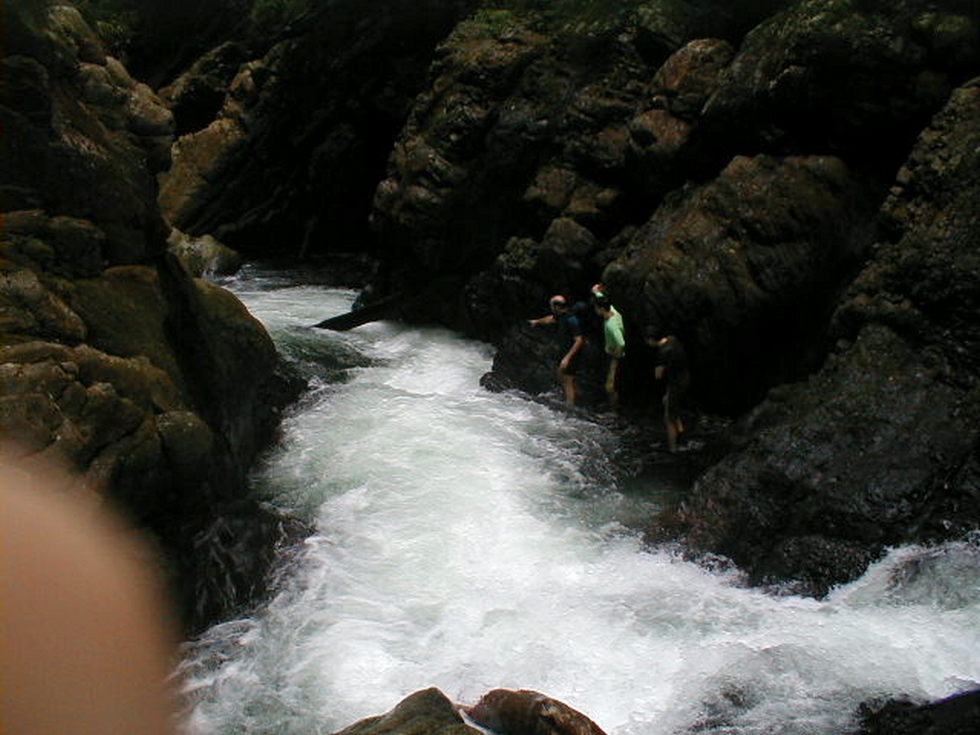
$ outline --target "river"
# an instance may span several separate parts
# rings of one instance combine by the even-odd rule
[[[619,441],[614,430],[513,394],[484,392],[478,380],[492,362],[492,348],[440,329],[376,322],[342,334],[310,329],[308,325],[349,308],[353,292],[297,283],[286,276],[250,267],[230,286],[274,336],[279,348],[312,379],[312,388],[286,419],[283,440],[254,473],[254,486],[268,501],[313,523],[317,533],[289,555],[273,598],[248,618],[221,623],[185,646],[181,668],[189,733],[333,733],[363,717],[384,713],[413,691],[436,685],[456,702],[471,703],[494,687],[538,689],[588,714],[610,735],[662,735],[691,732],[734,735],[847,733],[855,707],[867,698],[900,694],[932,699],[953,694],[980,682],[980,545],[955,542],[936,549],[897,548],[856,582],[835,590],[826,600],[774,595],[740,585],[739,575],[722,564],[714,571],[684,560],[669,549],[648,549],[619,518],[654,513],[665,489],[624,484],[612,462]]]

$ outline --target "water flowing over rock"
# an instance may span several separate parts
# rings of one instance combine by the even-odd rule
[[[248,601],[259,588],[269,555],[228,553],[222,570],[211,564],[209,578],[200,571],[241,540],[206,545],[216,523],[224,523],[221,506],[233,506],[232,516],[249,517],[261,540],[254,548],[271,548],[285,530],[284,520],[263,513],[241,497],[248,465],[273,434],[279,410],[298,389],[283,373],[275,349],[263,328],[229,292],[193,279],[174,257],[165,255],[167,229],[157,207],[155,173],[168,165],[173,116],[148,87],[133,80],[118,61],[104,54],[100,42],[75,9],[67,5],[14,2],[4,10],[8,25],[2,114],[5,127],[3,182],[3,265],[0,274],[0,373],[3,435],[29,463],[58,463],[81,475],[80,483],[120,507],[133,522],[154,532],[164,552],[173,583],[183,595],[189,626],[199,625]]]
[[[690,347],[696,398],[702,408],[738,415],[772,392],[741,424],[740,449],[702,478],[678,517],[693,547],[729,554],[758,581],[796,580],[793,589],[819,594],[857,575],[889,544],[956,536],[976,526],[975,267],[972,250],[976,220],[965,201],[976,200],[970,76],[980,70],[978,20],[965,3],[801,3],[765,20],[742,39],[693,40],[650,64],[636,31],[562,55],[518,15],[502,16],[506,31],[487,24],[463,26],[444,44],[430,90],[420,97],[376,196],[374,219],[393,259],[410,282],[434,273],[455,274],[433,283],[433,298],[413,310],[494,340],[499,348],[486,386],[548,391],[558,345],[521,322],[539,314],[550,293],[585,294],[591,282],[604,281],[635,336],[645,323],[678,333]],[[508,65],[487,84],[477,72],[488,58]],[[642,344],[631,351],[635,375],[650,369]]]

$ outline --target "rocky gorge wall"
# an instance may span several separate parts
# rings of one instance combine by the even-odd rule
[[[432,49],[473,3],[463,0],[427,0],[423,2],[364,3],[356,2],[310,3],[312,10],[285,29],[263,29],[264,43],[230,40],[204,55],[160,93],[174,111],[180,136],[174,148],[173,165],[161,179],[160,205],[171,224],[193,235],[210,234],[237,250],[257,257],[306,257],[371,250],[368,223],[372,193],[383,173],[389,148],[424,77]]]
[[[224,615],[261,575],[239,559],[267,560],[282,519],[257,517],[237,492],[286,395],[269,339],[227,293],[191,277],[163,253],[168,221],[194,235],[213,235],[256,257],[369,253],[381,263],[372,283],[375,295],[406,294],[403,318],[443,323],[498,346],[491,384],[540,393],[552,389],[554,338],[523,325],[556,291],[579,297],[602,279],[628,321],[632,382],[623,395],[628,408],[656,412],[648,353],[635,337],[648,323],[681,336],[691,354],[695,408],[736,419],[724,457],[700,473],[680,507],[648,529],[650,540],[683,539],[688,549],[728,555],[757,583],[817,596],[859,575],[888,545],[959,538],[980,524],[978,169],[980,145],[980,7],[972,0],[767,0],[558,3],[583,14],[557,18],[533,2],[431,2],[340,4],[256,52],[232,36],[156,93],[132,78],[70,8],[8,2],[3,115],[2,422],[29,458],[60,457],[166,539],[183,579],[204,581],[204,588],[186,591],[200,620]],[[204,551],[238,546],[203,570]],[[207,584],[228,579],[228,595]]]
[[[977,524],[975,285],[971,102],[980,65],[980,13],[973,0],[878,0],[558,3],[552,10],[533,2],[432,2],[424,6],[328,4],[258,53],[232,38],[205,54],[159,94],[177,117],[172,166],[160,174],[162,211],[170,221],[194,235],[213,234],[255,256],[308,258],[332,252],[371,253],[381,265],[371,284],[375,297],[404,294],[403,318],[442,323],[498,345],[490,387],[550,391],[557,338],[524,325],[558,291],[580,299],[598,279],[607,284],[632,336],[623,395],[628,408],[656,412],[657,388],[649,378],[651,353],[636,337],[647,324],[678,335],[689,349],[696,409],[742,419],[728,440],[731,455],[702,474],[681,509],[649,530],[651,538],[682,535],[691,548],[726,553],[761,583],[792,579],[796,589],[818,594],[857,574],[889,544],[954,536]]]
[[[78,476],[77,488],[121,509],[133,524],[152,533],[190,629],[230,613],[256,596],[285,522],[262,511],[243,496],[245,474],[254,456],[274,435],[278,412],[299,389],[281,372],[278,355],[264,329],[229,292],[190,277],[180,261],[166,254],[167,227],[157,207],[155,174],[169,166],[174,117],[148,86],[134,80],[120,62],[106,54],[100,41],[74,7],[57,3],[11,2],[4,6],[5,35],[3,86],[2,262],[0,277],[0,424],[5,445],[11,443],[24,466],[55,464]]]
[[[174,222],[196,234],[213,232],[263,256],[368,250],[382,263],[372,284],[374,296],[405,294],[404,318],[443,323],[499,346],[489,386],[539,392],[551,390],[556,337],[524,325],[558,291],[579,299],[599,279],[606,283],[632,334],[623,401],[635,408],[657,406],[647,348],[636,338],[648,324],[681,337],[691,357],[694,406],[706,413],[740,417],[727,458],[703,474],[678,513],[650,530],[651,539],[680,534],[692,548],[728,554],[758,582],[792,580],[796,590],[820,593],[856,575],[889,544],[957,536],[978,522],[974,230],[974,79],[980,69],[980,11],[973,0],[658,2],[558,3],[552,11],[537,3],[437,3],[409,11],[397,5],[356,16],[344,4],[253,60],[226,42],[160,93],[186,120],[194,120],[195,99],[208,96],[217,116],[183,127],[172,168],[162,176],[163,209]],[[310,81],[312,68],[327,69],[323,86]],[[351,46],[340,43],[341,30],[357,29]]]
[[[630,384],[623,387],[626,406],[656,406],[649,354],[639,337],[647,324],[680,337],[691,357],[692,400],[702,412],[744,417],[731,435],[730,455],[702,473],[677,512],[650,528],[650,539],[683,538],[689,549],[725,553],[757,583],[790,583],[793,590],[817,595],[858,575],[889,545],[961,536],[980,522],[976,466],[980,425],[977,412],[976,279],[976,76],[980,69],[980,11],[972,1],[726,3],[731,15],[705,13],[708,3],[637,2],[613,23],[591,17],[559,26],[504,2],[461,23],[443,44],[390,158],[387,178],[378,186],[372,216],[390,273],[387,289],[407,293],[424,283],[424,295],[410,302],[405,314],[449,324],[499,345],[488,386],[550,391],[556,344],[524,321],[540,314],[552,292],[583,299],[592,283],[602,280],[627,322]]]

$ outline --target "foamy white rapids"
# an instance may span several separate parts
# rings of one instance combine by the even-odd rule
[[[619,513],[657,498],[617,489],[607,459],[617,440],[607,429],[513,395],[486,393],[477,383],[493,356],[488,348],[444,331],[384,323],[366,325],[344,334],[313,330],[308,325],[349,308],[353,293],[296,285],[251,270],[233,288],[316,384],[285,424],[285,439],[254,479],[271,502],[308,518],[317,532],[289,562],[277,595],[252,617],[216,626],[186,648],[180,670],[188,706],[189,733],[332,733],[366,716],[384,713],[413,691],[435,685],[455,701],[471,703],[496,687],[538,689],[588,714],[611,735],[665,735],[669,733],[826,734],[846,732],[855,706],[872,696],[901,694],[938,699],[980,681],[980,586],[978,545],[964,542],[932,550],[901,548],[825,601],[771,595],[741,587],[730,573],[713,573],[664,551],[645,550],[635,536],[613,522]]]

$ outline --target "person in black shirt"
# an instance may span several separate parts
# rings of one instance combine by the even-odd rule
[[[677,450],[678,437],[685,431],[680,409],[690,384],[687,356],[683,346],[679,339],[673,335],[661,336],[655,327],[648,327],[645,332],[645,340],[648,345],[656,349],[656,358],[654,371],[656,379],[665,381],[665,390],[663,399],[664,413],[664,421],[667,434],[668,451],[674,454]]]
[[[557,375],[564,392],[566,406],[573,407],[578,396],[578,390],[575,379],[577,359],[583,350],[586,341],[583,326],[579,318],[562,295],[551,296],[549,303],[551,313],[543,317],[529,320],[532,326],[557,323],[570,339],[569,347],[557,366]]]

